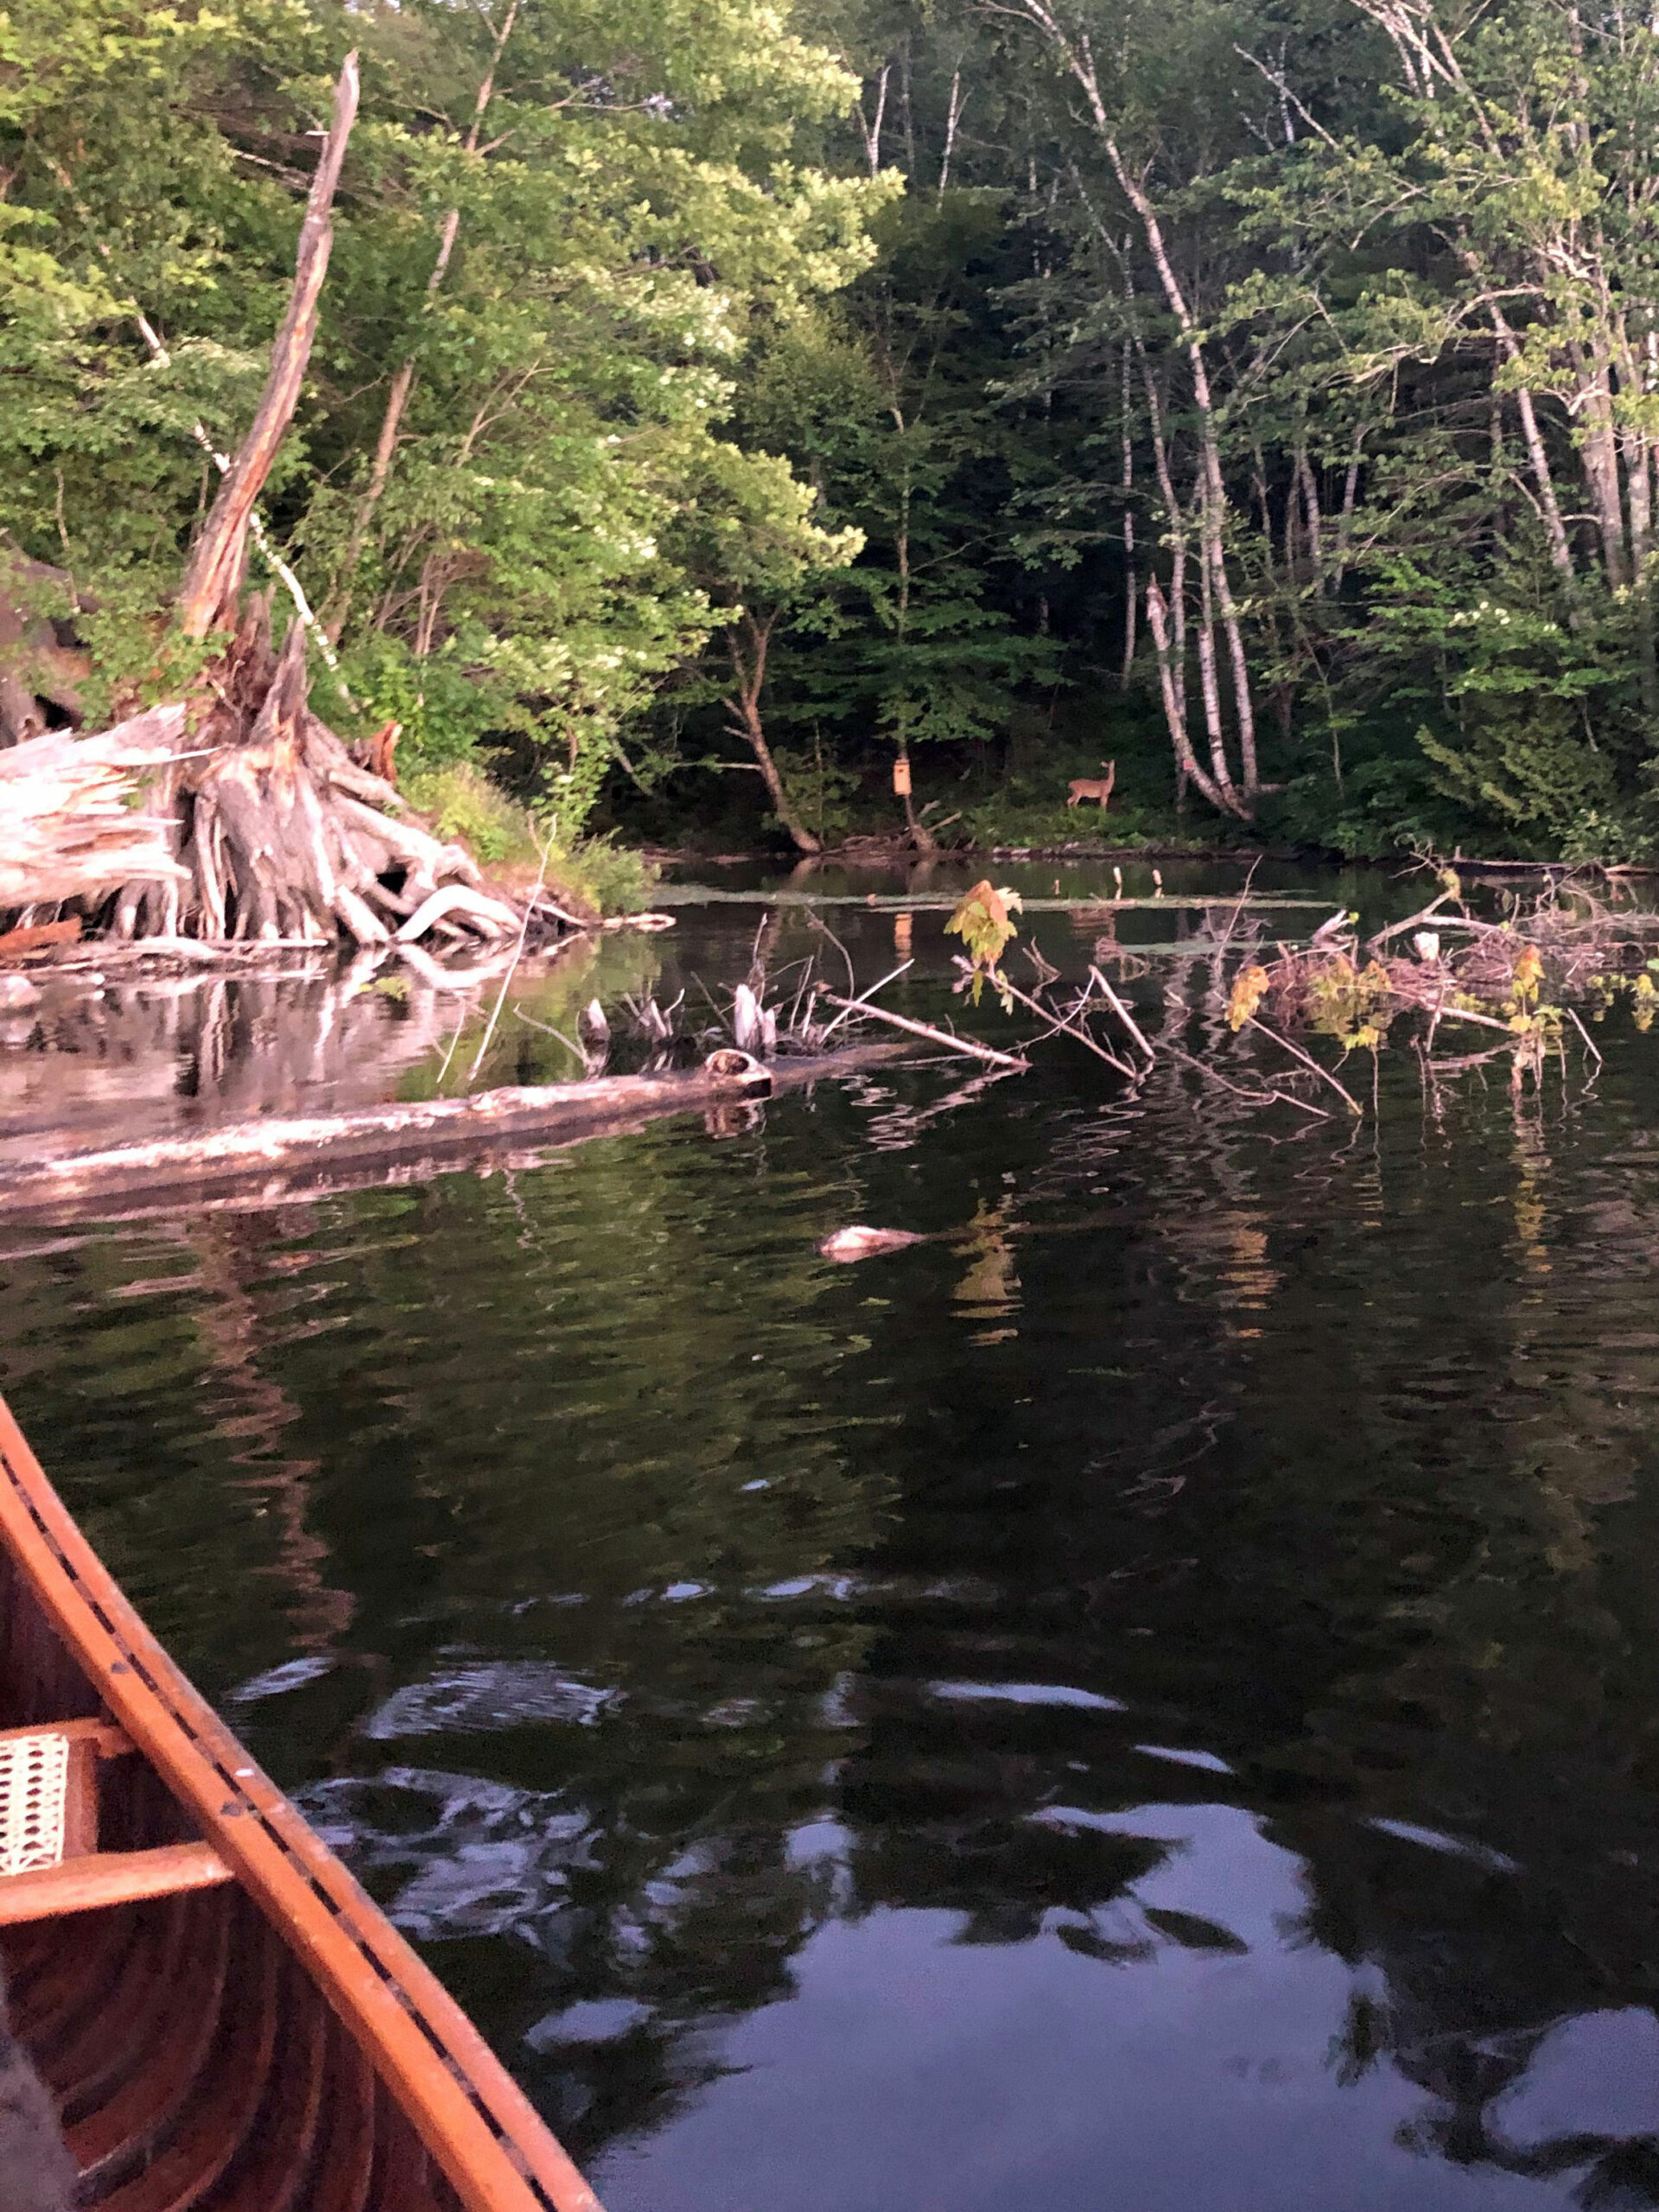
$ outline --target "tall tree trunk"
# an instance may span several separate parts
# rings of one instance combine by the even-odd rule
[[[1122,480],[1125,578],[1124,638],[1122,680],[1126,688],[1130,681],[1136,644],[1138,575],[1135,563],[1135,520],[1132,505],[1134,474],[1134,446],[1132,403],[1132,351],[1129,340],[1124,340],[1122,353]]]
[[[732,718],[733,734],[741,738],[751,748],[778,819],[801,853],[813,855],[822,850],[821,842],[803,824],[791,801],[766,739],[760,703],[765,682],[769,645],[776,613],[761,621],[746,609],[740,624],[727,630],[728,651],[735,680],[734,694],[722,702]]]
[[[865,141],[869,173],[873,181],[879,175],[880,162],[880,145],[886,104],[893,66],[891,60],[883,66],[879,76],[874,120],[873,124],[865,122],[861,94],[858,107],[861,130]]]
[[[1199,563],[1199,624],[1197,642],[1201,696],[1215,781],[1222,788],[1228,788],[1230,770],[1226,754],[1215,639],[1215,619],[1212,567],[1201,553]]]
[[[1641,428],[1627,422],[1618,435],[1628,508],[1639,687],[1644,712],[1651,718],[1659,715],[1659,659],[1656,656],[1652,568],[1653,524],[1651,440]],[[1614,329],[1622,398],[1628,404],[1649,397],[1648,378],[1630,341],[1624,314],[1608,302]]]
[[[1546,448],[1537,418],[1533,392],[1523,384],[1515,392],[1520,422],[1542,515],[1549,558],[1570,593],[1577,580]],[[1499,302],[1494,298],[1489,302],[1489,311],[1500,348],[1511,365],[1521,359],[1520,343]],[[1465,248],[1459,255],[1468,272],[1483,284],[1488,281],[1475,254]]]
[[[918,854],[925,857],[931,857],[938,852],[938,842],[915,810],[912,791],[906,788],[901,795],[908,836]],[[897,749],[897,759],[908,770],[910,757],[907,745],[901,740]],[[907,772],[904,779],[908,785],[910,779]]]
[[[961,70],[958,63],[952,77],[945,137],[938,188],[938,196],[942,199],[948,186],[950,170],[963,104],[961,89]]]
[[[1259,785],[1253,697],[1242,628],[1227,570],[1224,539],[1224,518],[1228,509],[1212,394],[1199,335],[1168,254],[1160,223],[1149,199],[1127,166],[1108,126],[1090,65],[1084,84],[1108,156],[1121,187],[1138,217],[1171,312],[1179,327],[1191,366],[1202,462],[1200,506],[1201,558],[1228,644],[1232,674],[1244,801],[1252,804]]]
[[[1185,622],[1187,549],[1184,539],[1179,539],[1172,550],[1171,579],[1168,597],[1171,617],[1174,692],[1185,730],[1188,726],[1186,626]]]
[[[1140,351],[1148,403],[1154,464],[1166,507],[1172,544],[1172,579],[1167,600],[1160,593],[1160,615],[1154,621],[1152,599],[1154,577],[1147,581],[1147,610],[1160,656],[1160,676],[1179,769],[1221,809],[1248,819],[1248,809],[1236,789],[1225,751],[1215,656],[1210,568],[1200,550],[1201,604],[1205,611],[1198,639],[1201,690],[1214,774],[1193,773],[1195,760],[1188,726],[1185,679],[1185,577],[1187,517],[1173,483],[1160,399],[1143,348]]]
[[[1325,571],[1322,516],[1317,483],[1304,445],[1298,444],[1295,460],[1297,486],[1302,499],[1311,556],[1315,579],[1322,582]]]
[[[1259,443],[1255,449],[1255,487],[1261,522],[1262,541],[1267,587],[1262,610],[1274,672],[1270,696],[1281,734],[1287,740],[1291,734],[1293,698],[1289,671],[1294,664],[1294,654],[1287,658],[1281,636],[1278,607],[1282,587],[1274,563],[1273,528],[1266,457]],[[1284,594],[1294,646],[1305,646],[1300,605],[1293,586]]]
[[[1363,427],[1355,433],[1355,446],[1344,474],[1343,498],[1338,529],[1338,546],[1333,582],[1339,587],[1344,576],[1350,554],[1361,467],[1360,448],[1364,434]]]
[[[1214,641],[1214,572],[1202,536],[1203,518],[1207,512],[1207,489],[1201,479],[1198,494],[1201,521],[1199,557],[1201,620],[1198,643],[1202,699],[1217,789],[1222,792],[1226,810],[1248,814],[1248,796],[1241,802],[1226,754]],[[1185,728],[1185,557],[1187,522],[1185,511],[1175,490],[1164,427],[1162,407],[1143,348],[1141,359],[1151,417],[1154,463],[1166,509],[1174,548],[1169,608],[1172,616],[1173,639],[1179,655],[1175,672],[1177,696]],[[1208,778],[1198,787],[1207,791]]]
[[[1253,697],[1237,607],[1230,587],[1224,554],[1224,519],[1228,508],[1213,400],[1200,334],[1174,270],[1158,218],[1147,194],[1125,163],[1105,109],[1088,32],[1067,33],[1047,0],[1021,0],[1022,12],[1039,27],[1084,93],[1093,123],[1121,188],[1135,213],[1191,365],[1202,461],[1200,504],[1201,563],[1227,639],[1232,672],[1244,803],[1252,805],[1259,784]]]
[[[1659,661],[1656,658],[1652,568],[1653,523],[1649,442],[1640,430],[1626,429],[1622,437],[1629,507],[1633,601],[1637,633],[1638,677],[1644,712],[1650,717],[1659,715]]]
[[[899,521],[895,535],[895,556],[899,583],[894,636],[901,649],[906,641],[911,590],[910,533],[912,488],[907,476],[901,493]],[[904,779],[906,787],[901,793],[908,836],[918,853],[927,856],[938,851],[937,842],[916,813],[907,772]],[[909,754],[901,721],[897,756],[908,768]],[[902,412],[896,402],[890,410],[901,435],[906,427]]]
[[[1179,779],[1192,783],[1217,811],[1241,814],[1236,797],[1217,785],[1205,771],[1193,751],[1186,727],[1185,708],[1177,696],[1169,607],[1155,573],[1147,577],[1146,599],[1148,621],[1157,654],[1166,717]]]
[[[1598,332],[1588,353],[1574,340],[1566,347],[1577,375],[1581,464],[1601,536],[1605,573],[1609,586],[1617,591],[1629,584],[1630,572],[1618,467],[1618,447],[1610,391],[1611,363],[1605,340]]]

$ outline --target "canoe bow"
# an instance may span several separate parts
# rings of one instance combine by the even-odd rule
[[[466,2016],[352,1875],[259,1767],[150,1634],[58,1497],[6,1403],[0,1396],[0,1548],[105,1711],[185,1810],[200,1840],[172,1847],[200,1854],[181,1886],[214,1879],[212,1853],[257,1906],[362,2050],[468,2212],[602,2212],[594,2193]],[[67,1862],[90,1878],[99,1867],[97,1857]],[[9,1883],[40,1881],[38,1874],[0,1878],[0,1905]],[[145,1859],[154,1853],[108,1853],[109,1858]]]

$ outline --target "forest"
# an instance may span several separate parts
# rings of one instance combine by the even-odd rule
[[[1659,420],[1659,32],[1647,16],[1562,0],[422,0],[342,9],[322,1],[19,0],[1,22],[0,742],[108,722],[179,694],[213,646],[173,619],[180,575],[261,393],[342,57],[359,54],[360,105],[335,194],[334,252],[298,410],[265,486],[251,561],[283,626],[302,605],[313,704],[348,741],[397,722],[400,779],[443,834],[509,860],[530,822],[602,873],[621,845],[825,850],[859,833],[937,844],[1111,841],[1640,863],[1659,854],[1659,639],[1654,607]],[[1066,807],[1067,785],[1109,765],[1110,810]]]

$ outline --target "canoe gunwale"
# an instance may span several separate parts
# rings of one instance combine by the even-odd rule
[[[98,1695],[279,1932],[369,2057],[469,2212],[602,2212],[594,2193],[458,2005],[341,1863],[254,1761],[149,1633],[56,1495],[4,1400],[0,1396],[0,1542]]]

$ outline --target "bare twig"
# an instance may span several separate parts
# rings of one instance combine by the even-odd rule
[[[545,876],[550,847],[543,847],[535,891],[526,903],[512,959],[502,978],[501,987],[470,1071],[468,1082],[475,1078],[493,1037],[512,979],[523,954],[531,918]]]
[[[463,1005],[452,1038],[437,1077],[436,1088],[441,1093],[460,1041],[470,1009]]]
[[[1246,1016],[1246,1026],[1260,1033],[1287,1052],[1339,1095],[1354,1115],[1362,1116],[1363,1109],[1340,1081],[1313,1058],[1294,1042],[1253,1016]]]
[[[1126,1004],[1096,967],[1091,963],[1089,972],[1092,982],[1103,993],[1150,1064],[1156,1059],[1156,1052],[1134,1019]]]
[[[948,1032],[925,1025],[870,1004],[847,1000],[820,988],[818,995],[831,1006],[861,1014],[864,1018],[877,1020],[950,1049],[1004,1068],[1025,1070],[1030,1064],[1021,1056],[1010,1055]]]
[[[515,1007],[515,1017],[526,1025],[554,1038],[567,1048],[586,1067],[587,1055],[581,1047],[554,1026],[537,1020],[524,1012],[523,1007]]]
[[[1101,1044],[1076,1017],[1075,1010],[1071,1016],[1057,1013],[1022,992],[1004,976],[999,976],[995,982],[1016,1001],[1050,1025],[1047,1034],[1065,1033],[1084,1045],[1087,1049],[1132,1081],[1138,1079],[1139,1071]]]
[[[1599,1066],[1604,1061],[1604,1056],[1594,1042],[1576,1011],[1569,1006],[1564,1008],[1578,1030],[1587,1048]]]
[[[1164,1049],[1175,1059],[1191,1067],[1203,1077],[1248,1103],[1260,1105],[1276,1102],[1287,1103],[1316,1118],[1325,1120],[1332,1118],[1326,1111],[1290,1093],[1276,1089],[1266,1090],[1248,1090],[1233,1083],[1204,1061],[1166,1040]]]
[[[859,995],[847,1011],[839,1014],[822,1031],[822,1039],[826,1039],[848,1017],[849,1012],[855,1008],[863,1010],[871,998],[888,983],[900,976],[914,965],[914,959],[907,959],[866,992]]]
[[[855,994],[857,988],[855,975],[851,957],[842,942],[816,912],[809,912],[807,918],[808,926],[821,932],[840,952],[847,969],[849,990]]]
[[[1513,1038],[1516,1036],[1509,1022],[1465,1008],[1456,1008],[1441,1006],[1436,1008],[1437,1020],[1461,1021],[1498,1030]]]

